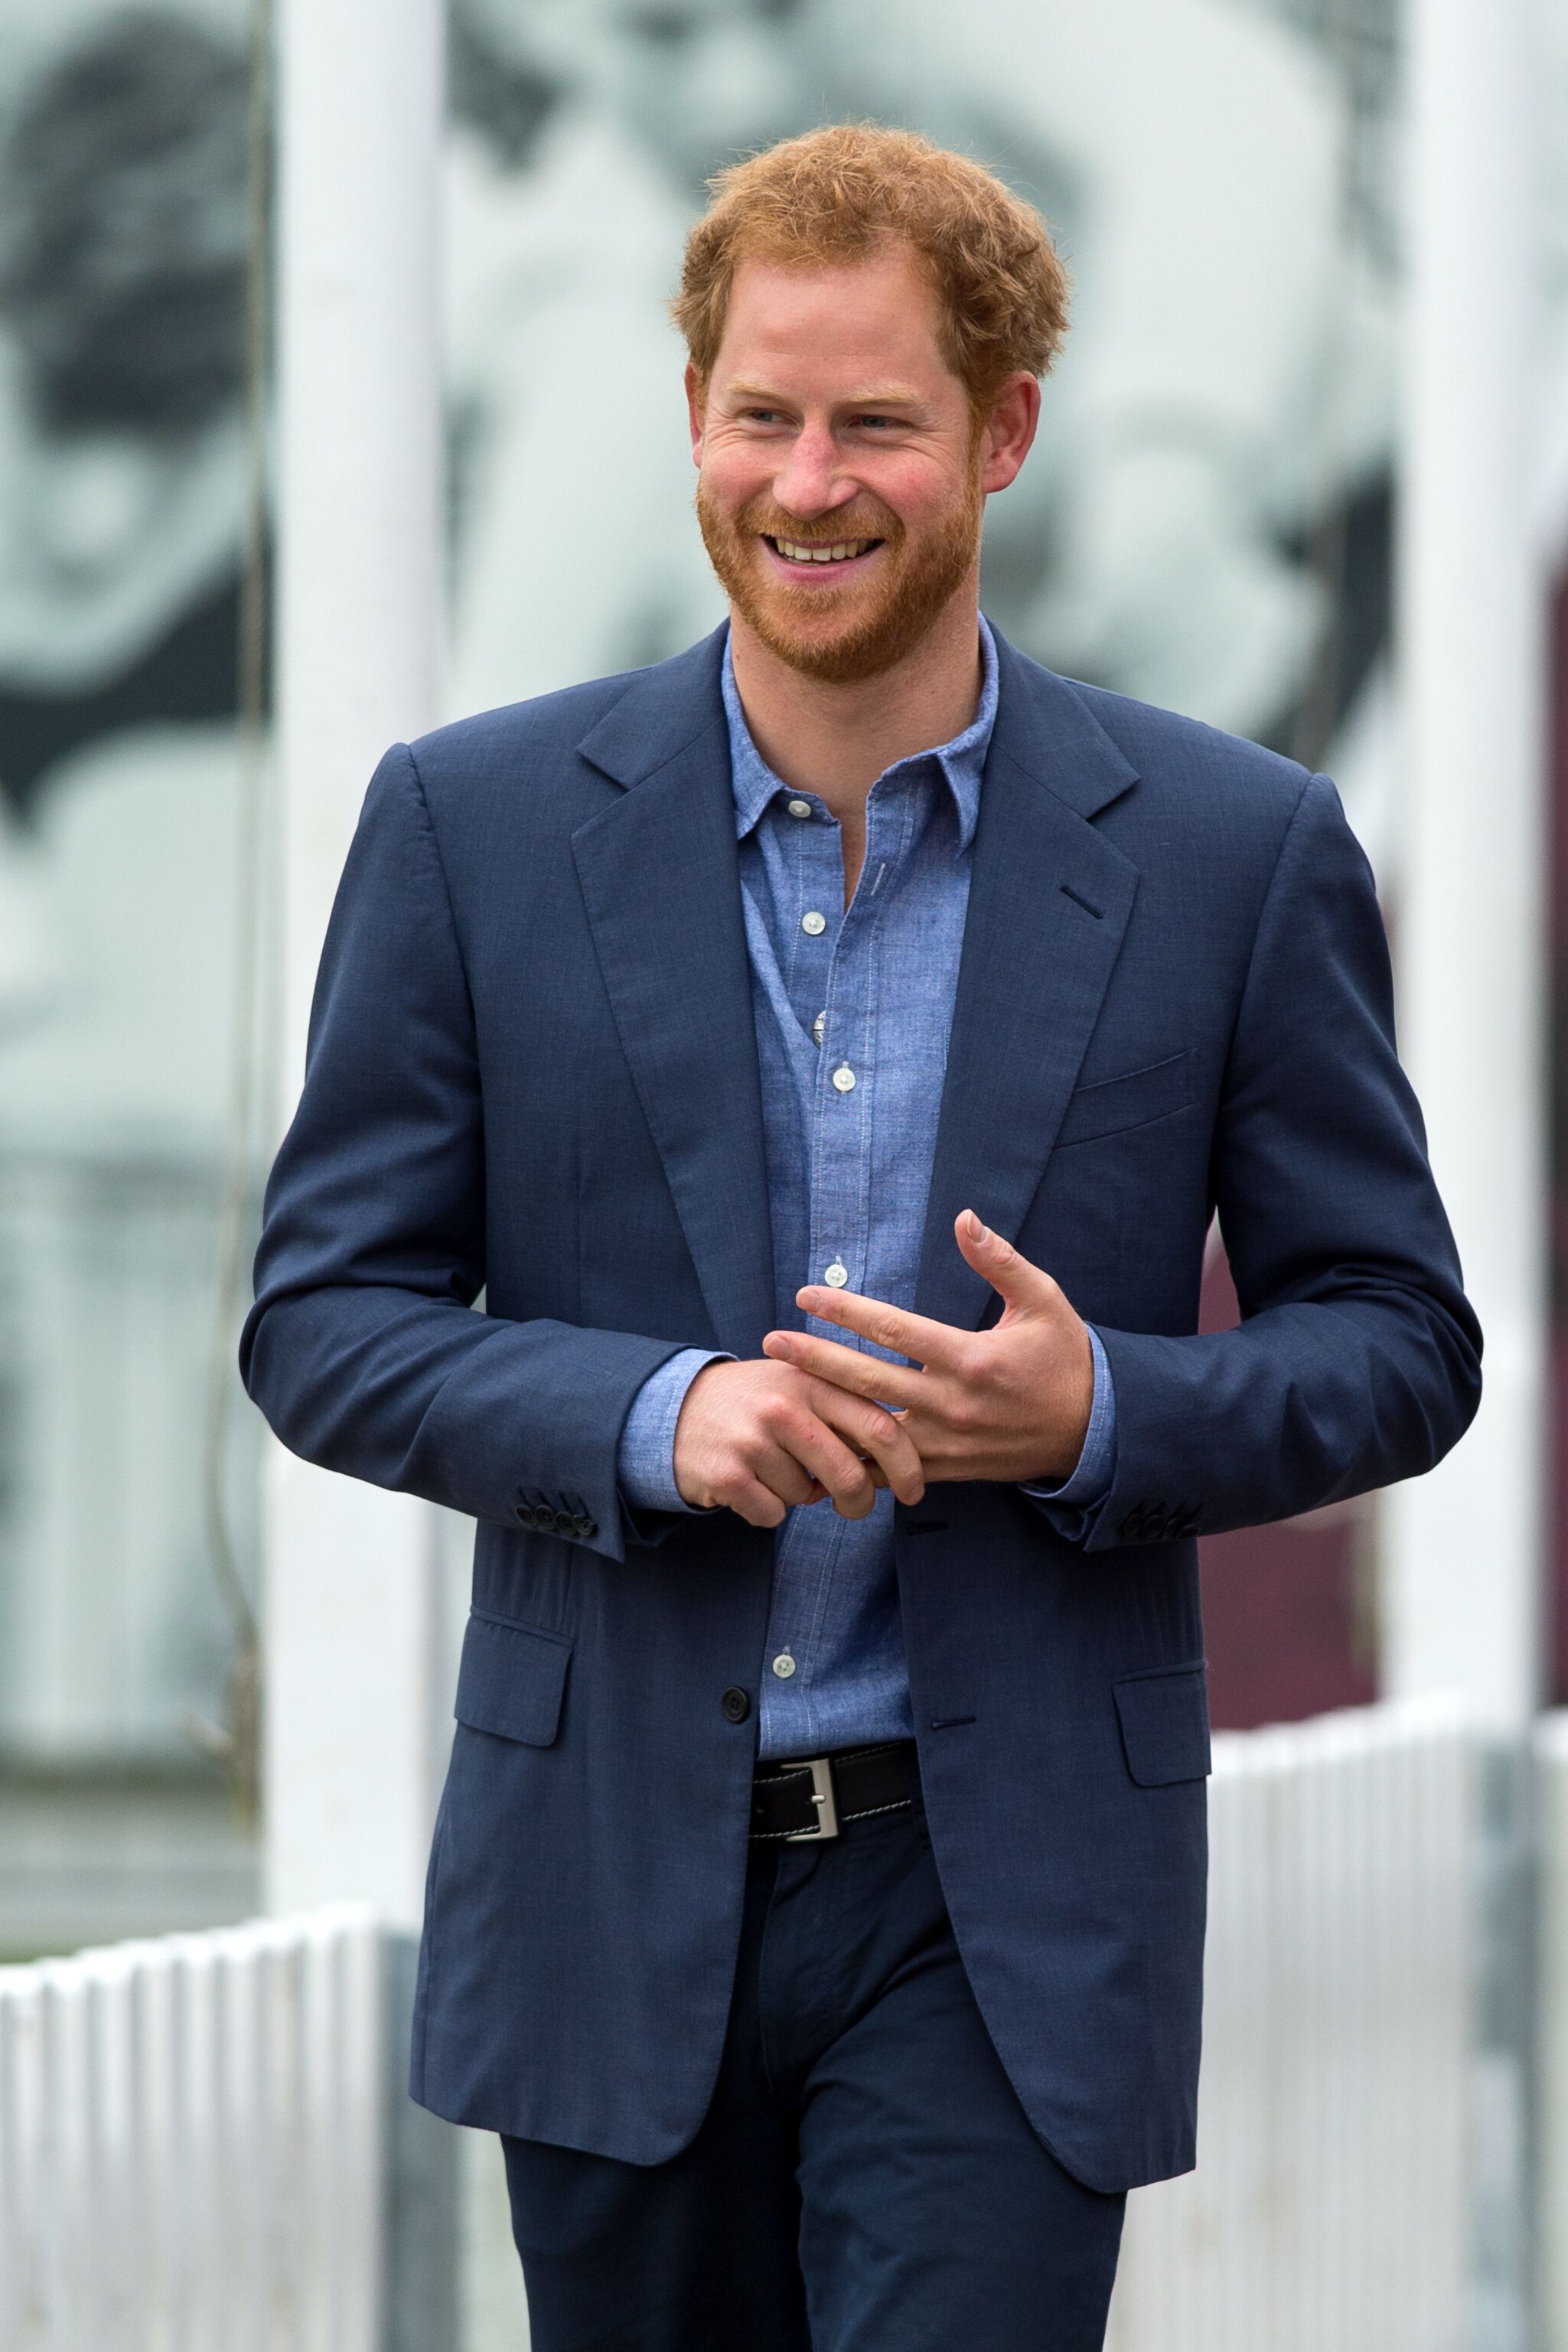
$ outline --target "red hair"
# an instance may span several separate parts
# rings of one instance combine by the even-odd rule
[[[1008,377],[1021,370],[1040,377],[1051,365],[1067,329],[1068,275],[1039,214],[980,165],[917,134],[867,123],[831,126],[783,142],[714,176],[710,208],[687,236],[680,290],[671,308],[699,377],[709,377],[721,343],[734,276],[743,259],[765,258],[790,263],[854,262],[895,241],[910,246],[934,285],[940,304],[942,354],[978,410],[985,409]]]

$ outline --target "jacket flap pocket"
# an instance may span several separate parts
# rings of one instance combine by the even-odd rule
[[[1115,1077],[1078,1087],[1071,1096],[1055,1142],[1057,1150],[1146,1124],[1185,1107],[1192,1098],[1195,1060],[1190,1048],[1161,1061]]]
[[[1114,1682],[1113,1688],[1128,1769],[1134,1781],[1145,1786],[1156,1786],[1204,1778],[1211,1769],[1211,1759],[1205,1663],[1199,1662],[1129,1675]]]
[[[470,1727],[530,1746],[549,1746],[557,1737],[571,1644],[568,1636],[476,1613],[470,1616],[465,1635],[455,1709],[457,1721]]]

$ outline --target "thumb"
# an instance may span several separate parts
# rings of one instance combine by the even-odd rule
[[[1061,1296],[1053,1277],[1023,1257],[1009,1242],[988,1229],[972,1210],[965,1210],[956,1217],[955,1229],[958,1248],[967,1263],[993,1286],[1009,1307],[1021,1311],[1046,1309]]]

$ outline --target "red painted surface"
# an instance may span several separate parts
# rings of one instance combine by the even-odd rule
[[[1212,1718],[1218,1728],[1249,1728],[1266,1722],[1294,1720],[1337,1706],[1367,1702],[1376,1696],[1370,1526],[1367,1506],[1354,1502],[1286,1523],[1202,1539],[1200,1559]],[[1201,1328],[1230,1328],[1239,1318],[1229,1272],[1216,1235],[1206,1269]]]
[[[1552,1699],[1559,1705],[1568,1701],[1568,581],[1565,577],[1553,598],[1551,619],[1551,868],[1550,872],[1551,1038],[1551,1384],[1548,1431],[1552,1449],[1547,1654]]]
[[[1214,1721],[1225,1728],[1295,1719],[1331,1706],[1364,1702],[1377,1695],[1369,1505],[1281,1525],[1204,1540],[1200,1552]],[[1548,1664],[1552,1701],[1568,1705],[1568,583],[1563,580],[1552,604],[1550,921],[1552,1218],[1551,1486]],[[1215,1250],[1206,1275],[1202,1328],[1223,1329],[1238,1320],[1237,1302],[1222,1254]]]

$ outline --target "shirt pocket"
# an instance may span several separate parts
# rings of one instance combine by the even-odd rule
[[[1200,1660],[1116,1678],[1113,1686],[1128,1769],[1134,1781],[1147,1788],[1207,1778],[1212,1768],[1205,1661]]]
[[[457,1721],[468,1727],[528,1746],[549,1747],[557,1738],[572,1643],[567,1635],[476,1612],[470,1616],[464,1640],[455,1710]]]
[[[1194,1097],[1194,1050],[1186,1050],[1121,1076],[1081,1087],[1071,1097],[1054,1147],[1058,1150],[1126,1131],[1168,1116],[1187,1106]]]

